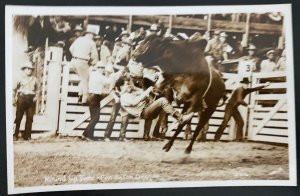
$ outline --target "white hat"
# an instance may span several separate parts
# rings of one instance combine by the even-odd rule
[[[269,50],[271,51],[268,51],[266,55],[269,56],[271,54],[275,54],[275,51],[273,50]]]
[[[103,61],[98,61],[96,64],[96,68],[105,68],[105,63],[104,65]]]
[[[105,66],[105,71],[110,72],[108,73],[113,73],[114,72],[113,65],[110,63]]]
[[[245,49],[250,50],[256,50],[256,46],[253,44],[249,44],[249,46]]]
[[[220,32],[220,37],[227,37],[229,36],[225,33],[227,32],[222,32],[221,34]]]
[[[78,31],[82,31],[83,29],[80,25],[76,25],[75,29],[73,30]]]
[[[144,69],[143,74],[143,78],[146,78],[152,81],[153,82],[157,81],[158,77],[158,75],[154,72],[155,73],[152,72],[148,69]]]
[[[98,35],[100,28],[100,26],[98,25],[94,25],[88,24],[87,26],[86,33],[91,33],[95,35]]]
[[[181,40],[185,40],[189,39],[189,36],[185,33],[177,33],[177,38]]]
[[[281,12],[271,12],[273,13],[269,13],[268,17],[269,15],[269,19],[270,18],[275,21],[281,21],[282,17],[280,13]]]
[[[158,27],[157,24],[152,24],[150,27],[150,31],[158,31]]]
[[[129,62],[127,66],[128,66],[129,72],[130,75],[136,77],[143,77],[143,70],[144,68],[142,63],[131,60],[129,60]]]
[[[30,62],[26,62],[25,64],[21,66],[21,70],[23,70],[25,68],[34,69],[34,68]]]

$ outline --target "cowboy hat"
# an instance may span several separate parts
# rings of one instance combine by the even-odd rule
[[[249,84],[250,83],[249,78],[246,77],[244,78],[239,82],[245,84]]]
[[[278,12],[273,12],[268,14],[269,18],[275,21],[281,21],[282,17],[280,13]]]
[[[25,64],[21,66],[21,70],[24,70],[25,68],[34,69],[34,68],[30,62],[26,62]]]
[[[248,44],[250,45],[245,49],[250,50],[256,50],[256,46],[252,44]]]
[[[95,66],[97,67],[95,68],[105,68],[105,63],[104,65],[103,61],[98,61]]]
[[[100,28],[101,27],[97,25],[93,25],[89,24],[90,25],[87,25],[86,33],[91,33],[95,35],[98,35]]]
[[[229,36],[225,33],[227,32],[222,32],[221,34],[220,32],[220,37],[227,37]]]
[[[216,29],[214,32],[214,35],[220,35],[221,32],[220,29]]]
[[[271,51],[268,51],[266,55],[269,56],[271,54],[275,54],[275,51],[273,50],[269,50]]]
[[[94,35],[94,40],[102,39],[101,38],[101,36],[100,35],[96,35],[95,37]]]
[[[150,27],[150,31],[158,31],[158,27],[157,24],[152,24]]]
[[[189,39],[189,36],[187,34],[183,33],[177,33],[177,38],[180,40],[185,40]]]
[[[82,31],[83,29],[80,25],[76,25],[75,29],[73,30],[78,31]]]

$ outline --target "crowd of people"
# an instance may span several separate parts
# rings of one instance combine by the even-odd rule
[[[70,61],[70,65],[80,78],[78,98],[78,104],[88,105],[91,118],[81,137],[85,140],[95,140],[94,131],[100,117],[100,103],[109,93],[113,96],[111,116],[104,135],[104,140],[109,142],[117,114],[121,113],[121,124],[119,140],[126,141],[126,129],[130,118],[145,119],[145,132],[144,139],[148,141],[152,121],[163,111],[173,117],[178,124],[186,123],[193,117],[194,113],[182,114],[173,107],[170,101],[155,92],[156,87],[165,79],[159,65],[152,68],[144,68],[142,64],[131,59],[131,52],[148,36],[152,34],[163,37],[168,37],[174,40],[183,40],[208,39],[208,43],[204,51],[207,61],[218,70],[222,71],[225,61],[229,61],[228,54],[234,50],[226,41],[227,33],[217,28],[213,33],[213,37],[209,40],[209,33],[203,36],[198,32],[189,37],[183,34],[172,35],[160,21],[151,25],[149,29],[142,27],[133,32],[128,32],[125,28],[120,32],[115,25],[106,27],[106,33],[99,35],[99,29],[88,25],[85,30],[80,24],[71,25],[61,17],[45,17],[39,16],[34,21],[29,30],[28,39],[28,47],[26,53],[33,51],[45,44],[45,38],[48,37],[50,43],[64,48],[64,59]],[[20,123],[24,113],[26,113],[26,124],[23,139],[27,140],[31,139],[31,127],[34,113],[33,108],[38,95],[39,88],[35,78],[32,74],[33,66],[25,64],[22,68],[25,77],[20,79],[14,89],[14,103],[17,107],[16,124],[14,139],[18,141]],[[257,49],[255,45],[250,43],[246,49],[249,54],[239,58],[237,72],[243,76],[247,73],[257,71],[259,59],[255,54]],[[238,105],[244,104],[243,98],[249,93],[258,89],[244,90],[248,88],[244,86],[241,90],[234,94],[238,94],[238,99],[232,101],[232,107],[228,109],[229,113],[225,115],[225,119],[217,133],[216,140],[218,140],[231,116],[235,117],[241,130],[243,126],[243,121],[236,112]],[[286,69],[285,58],[285,51],[281,52],[281,56],[278,60],[273,49],[266,52],[267,58],[261,61],[260,67],[262,72],[282,71]],[[38,30],[42,34],[35,34]]]

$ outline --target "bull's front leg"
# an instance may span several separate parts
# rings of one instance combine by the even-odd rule
[[[185,122],[187,123],[180,124],[176,130],[176,131],[169,141],[168,142],[163,148],[163,151],[164,149],[167,153],[170,150],[175,140],[180,133],[183,129],[183,127],[189,122]],[[182,114],[184,114],[188,109],[190,105],[191,104],[184,104],[183,111],[182,109]]]
[[[191,153],[194,142],[196,139],[200,131],[208,121],[214,112],[216,108],[216,106],[212,107],[208,107],[205,111],[202,112],[200,116],[201,116],[201,117],[198,123],[192,138],[190,143],[189,146],[185,149],[185,153],[188,154],[190,154]]]

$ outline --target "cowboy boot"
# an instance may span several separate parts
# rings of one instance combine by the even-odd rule
[[[183,124],[189,121],[193,117],[194,113],[191,113],[183,115],[177,111],[172,115],[176,120],[177,120],[179,124]]]
[[[124,141],[126,140],[125,135],[126,137],[126,130],[128,123],[128,116],[123,116],[121,122],[121,126],[120,130],[119,141]]]

